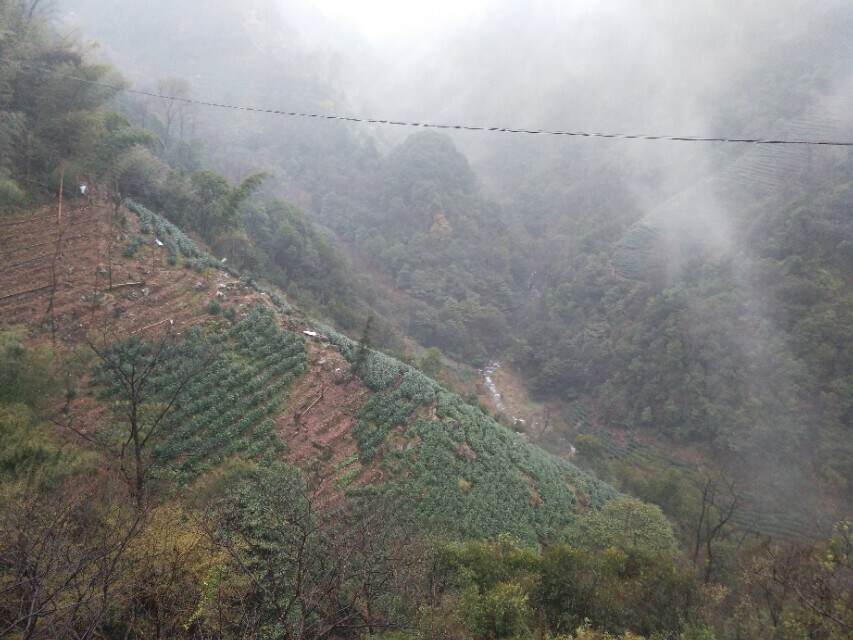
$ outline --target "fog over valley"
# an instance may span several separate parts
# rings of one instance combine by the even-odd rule
[[[148,638],[706,640],[839,640],[853,633],[853,10],[845,0],[539,1],[152,0],[0,0],[0,608],[0,638]]]

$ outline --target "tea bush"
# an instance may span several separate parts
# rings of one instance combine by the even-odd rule
[[[163,399],[196,366],[203,353],[214,353],[213,359],[200,374],[192,378],[167,416],[165,426],[153,451],[155,460],[161,468],[168,468],[181,480],[187,480],[237,454],[256,459],[284,447],[275,434],[272,418],[279,409],[287,387],[305,368],[305,344],[300,336],[279,329],[272,311],[259,305],[244,319],[227,330],[208,337],[198,329],[190,331],[180,343],[173,346],[168,358],[154,372],[151,388],[152,400]],[[121,387],[102,368],[96,371],[95,379],[103,386],[104,396],[117,398]],[[128,363],[147,345],[139,341],[129,341],[113,348],[124,351]]]
[[[435,381],[409,365],[378,352],[372,352],[358,372],[365,384],[376,392],[361,407],[354,433],[363,465],[378,462],[393,478],[384,489],[414,501],[422,524],[456,536],[489,537],[508,532],[529,543],[551,539],[571,523],[580,503],[596,509],[619,494],[611,487],[569,463],[527,442],[524,437],[499,424],[495,419],[457,395],[443,390]],[[358,344],[325,326],[317,326],[350,362],[356,361]]]
[[[131,199],[125,200],[125,206],[139,217],[140,223],[140,233],[145,234],[152,234],[163,243],[171,259],[177,259],[178,255],[194,259],[193,264],[195,265],[219,267],[220,263],[217,259],[204,251],[188,236],[176,226],[163,217]]]

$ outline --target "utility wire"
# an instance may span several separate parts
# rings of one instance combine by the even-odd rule
[[[76,76],[56,73],[47,68],[19,63],[21,67],[48,72],[57,77],[112,89],[118,91],[170,101],[222,109],[269,114],[297,118],[309,118],[361,123],[436,129],[475,131],[479,132],[520,134],[637,140],[714,143],[733,143],[767,145],[795,145],[853,147],[853,141],[761,138],[690,136],[615,133],[536,129],[527,129],[503,127],[417,122],[349,116],[280,110],[251,106],[227,104],[177,96],[172,96],[89,79]]]

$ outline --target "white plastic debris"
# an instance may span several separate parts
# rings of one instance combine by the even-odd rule
[[[319,334],[317,332],[308,330],[303,330],[302,333],[311,337],[317,337]]]
[[[157,245],[158,246],[164,246],[164,244],[163,242],[158,239],[160,238],[155,238],[155,242]]]

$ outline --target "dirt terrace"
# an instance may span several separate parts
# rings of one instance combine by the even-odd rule
[[[203,273],[168,263],[167,249],[156,245],[152,235],[143,235],[144,243],[131,258],[122,254],[139,228],[136,215],[124,210],[126,226],[110,225],[112,206],[102,201],[77,201],[66,202],[60,219],[55,204],[27,214],[4,218],[0,222],[0,326],[25,325],[36,336],[48,335],[68,344],[76,343],[93,334],[108,341],[163,330],[167,324],[178,333],[192,325],[216,319],[205,312],[210,300],[217,300],[223,308],[233,306],[238,312],[257,302],[268,304],[265,297],[223,272],[207,269]]]
[[[288,460],[316,475],[323,501],[334,501],[342,495],[347,488],[364,485],[378,478],[381,472],[372,466],[363,468],[357,458],[358,448],[352,431],[357,421],[357,412],[371,393],[358,378],[352,375],[350,365],[334,347],[321,341],[311,340],[307,343],[308,355],[308,371],[290,388],[284,412],[276,420],[279,434],[288,447]]]
[[[139,231],[137,215],[122,209],[125,225],[111,224],[112,204],[95,199],[88,203],[78,199],[65,202],[61,219],[56,204],[0,220],[0,327],[25,326],[36,343],[54,339],[59,351],[77,346],[87,339],[97,342],[113,342],[136,334],[153,338],[170,331],[178,334],[195,325],[222,321],[206,309],[212,300],[224,308],[233,307],[239,316],[256,303],[272,306],[267,297],[224,272],[209,268],[200,273],[180,265],[169,265],[166,248],[157,246],[152,235],[143,235],[144,243],[131,258],[122,254]],[[313,468],[323,480],[324,501],[337,499],[347,487],[368,483],[380,473],[374,468],[362,468],[357,459],[357,446],[352,432],[357,412],[371,392],[351,373],[349,365],[335,348],[323,341],[307,338],[308,370],[290,387],[281,413],[276,419],[279,434],[288,447],[288,459],[304,468]],[[86,430],[103,418],[105,408],[88,395],[75,399],[72,412],[76,424]],[[279,316],[283,327],[297,332],[308,328],[296,313],[290,317]],[[350,477],[345,484],[340,480],[343,475]]]

